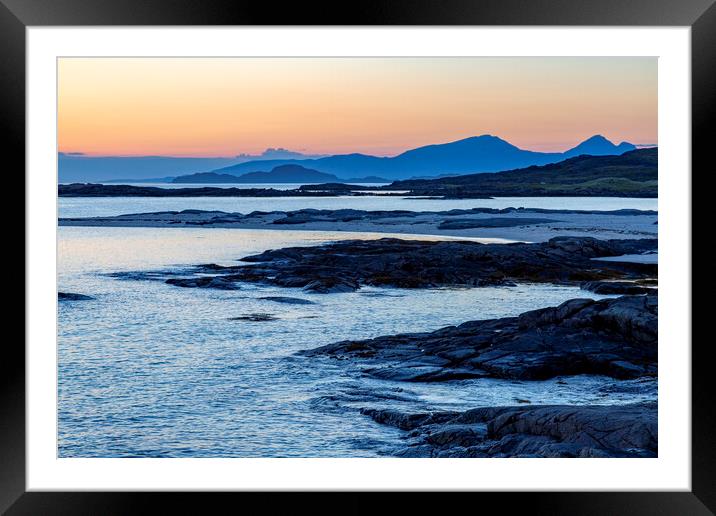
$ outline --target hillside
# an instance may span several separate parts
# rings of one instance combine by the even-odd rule
[[[534,166],[490,174],[473,174],[435,179],[395,181],[387,189],[409,190],[412,195],[422,195],[456,197],[513,196],[607,196],[658,197],[658,148],[649,148],[630,151],[618,156],[580,156],[544,166]]]

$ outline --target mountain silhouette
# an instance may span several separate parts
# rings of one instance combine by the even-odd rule
[[[304,167],[299,165],[288,164],[278,166],[267,172],[260,171],[256,172],[252,172],[238,176],[230,174],[214,172],[193,174],[177,177],[171,182],[176,183],[288,183],[311,182],[329,182],[334,181],[338,178],[332,174],[328,174]]]
[[[582,154],[597,155],[617,155],[635,148],[632,144],[624,142],[617,146],[602,136],[594,136],[563,153],[545,153],[521,149],[496,136],[483,134],[448,143],[429,145],[410,150],[393,157],[379,157],[362,154],[333,155],[317,159],[287,160],[255,160],[218,169],[214,173],[237,175],[260,171],[287,164],[297,164],[344,179],[368,175],[375,175],[393,180],[424,176],[456,175],[485,172],[494,172],[558,162],[570,157]]]
[[[115,182],[120,179],[129,182],[170,182],[174,177],[186,174],[209,172],[227,166],[250,161],[274,159],[294,159],[319,158],[323,155],[309,155],[281,148],[269,148],[258,154],[241,154],[231,157],[183,157],[161,156],[90,156],[75,152],[66,153],[62,152],[58,153],[58,169],[60,183],[91,181]]]
[[[636,146],[627,142],[622,142],[618,145],[615,145],[610,141],[601,135],[595,135],[569,150],[564,153],[564,157],[572,157],[582,155],[591,155],[595,156],[606,155],[618,155],[628,151],[635,150]]]
[[[278,167],[286,165],[297,165],[318,173],[332,175],[336,178],[297,178],[298,174],[288,174],[287,182],[309,182],[346,181],[368,176],[376,176],[390,180],[457,175],[500,171],[558,162],[581,154],[596,155],[618,155],[635,148],[632,144],[624,142],[616,145],[600,135],[593,136],[573,148],[561,153],[545,153],[522,149],[496,136],[483,134],[448,143],[429,145],[409,150],[392,157],[380,157],[357,153],[318,157],[280,149],[268,149],[258,156],[241,155],[231,158],[183,158],[160,156],[122,157],[113,156],[93,157],[72,153],[59,153],[58,158],[59,182],[106,181],[121,179],[128,181],[171,181],[172,177],[180,176],[177,182],[284,182],[275,178],[260,176],[239,181],[232,181],[231,177],[260,172],[266,174]],[[185,174],[208,173],[189,180],[182,179]],[[227,178],[214,178],[215,174],[232,176]],[[270,156],[277,159],[265,159]]]
[[[108,181],[118,179],[125,179],[129,182],[134,181],[142,181],[155,178],[165,178],[195,172],[205,172],[236,163],[236,159],[228,158],[192,158],[157,156],[133,156],[129,157],[113,156],[88,156],[72,154],[58,153],[58,174],[60,183],[92,181]]]

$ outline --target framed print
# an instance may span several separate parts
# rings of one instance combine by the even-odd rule
[[[462,491],[485,500],[513,495],[529,511],[540,514],[662,513],[709,514],[714,510],[714,434],[705,346],[692,336],[692,170],[708,156],[706,130],[713,114],[714,8],[710,1],[657,6],[652,2],[504,2],[497,6],[467,2],[370,4],[349,19],[316,6],[278,12],[226,2],[3,2],[3,100],[9,152],[26,172],[26,347],[13,347],[4,389],[3,506],[9,513],[123,513],[171,492],[353,491],[347,510],[366,510],[372,491]],[[206,495],[181,502],[184,510],[207,501]]]

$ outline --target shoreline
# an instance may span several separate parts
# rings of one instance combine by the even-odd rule
[[[657,327],[658,297],[648,296],[625,296],[602,300],[572,299],[558,306],[523,313],[516,317],[470,321],[429,332],[388,335],[366,340],[349,340],[299,352],[305,358],[325,357],[361,371],[363,375],[400,382],[444,382],[484,378],[514,379],[523,383],[557,377],[564,384],[577,375],[607,375],[619,380],[631,379],[639,381],[657,378]],[[593,404],[533,405],[529,399],[514,399],[520,404],[504,406],[481,406],[463,411],[405,412],[401,410],[364,406],[359,412],[378,423],[402,430],[404,444],[389,451],[393,457],[655,457],[658,451],[657,401],[617,404]]]
[[[658,228],[656,212],[632,210],[604,211],[485,208],[436,212],[317,210],[254,212],[247,215],[217,211],[183,210],[57,221],[63,227],[130,227],[353,232],[396,235],[398,239],[348,240],[308,247],[285,247],[242,257],[239,265],[200,264],[183,271],[166,271],[157,275],[127,272],[113,275],[118,279],[153,279],[179,289],[241,290],[245,284],[302,288],[307,295],[353,292],[365,286],[412,288],[510,286],[526,278],[542,283],[578,285],[585,290],[617,289],[604,294],[624,293],[624,289],[644,289],[656,281],[656,264],[638,263],[643,257],[656,258]],[[649,380],[649,384],[624,387],[642,396],[659,375],[654,350],[657,295],[643,295],[594,300],[572,299],[560,305],[495,319],[479,319],[420,333],[390,333],[369,339],[335,341],[325,346],[304,350],[293,355],[318,367],[334,363],[373,381],[399,382],[408,385],[471,380],[508,380],[525,383],[546,378],[569,382],[573,375],[605,375],[621,385],[625,381]],[[654,457],[658,451],[656,401],[599,405],[587,400],[582,404],[533,404],[523,395],[506,404],[485,405],[477,398],[471,408],[449,411],[385,405],[357,388],[346,418],[402,430],[398,443],[377,451],[393,457]],[[471,242],[488,234],[539,237],[542,243],[482,244]],[[272,314],[256,312],[231,317],[246,324],[272,324]],[[307,300],[280,295],[273,302],[288,304],[315,304],[314,298]],[[437,242],[402,240],[420,230]],[[628,255],[637,256],[637,263],[620,263]]]
[[[305,291],[322,294],[357,291],[363,286],[409,288],[510,286],[527,282],[578,285],[586,289],[606,289],[614,293],[646,287],[642,285],[632,285],[633,281],[654,283],[659,265],[629,262],[595,262],[594,258],[611,256],[616,257],[656,251],[657,239],[600,240],[590,237],[555,237],[544,243],[483,243],[466,240],[409,240],[394,238],[336,240],[319,245],[273,249],[239,258],[239,265],[198,264],[179,274],[169,271],[116,273],[115,277],[158,279],[177,287],[237,290],[245,283],[301,288]]]
[[[384,211],[371,211],[347,209],[335,210],[255,211],[247,214],[218,211],[191,210],[128,214],[104,217],[74,218],[58,218],[58,226],[125,227],[196,227],[234,229],[382,233],[492,239],[516,242],[543,242],[558,235],[581,237],[590,236],[601,239],[625,239],[655,238],[658,234],[658,212],[642,210],[618,210],[614,211],[526,209],[508,208],[504,209],[476,208],[471,210],[451,210],[439,212],[416,212],[400,210]]]

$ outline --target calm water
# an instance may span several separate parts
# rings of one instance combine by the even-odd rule
[[[162,282],[119,280],[105,276],[106,272],[176,268],[199,263],[232,263],[237,258],[270,248],[311,244],[351,237],[373,238],[385,235],[194,228],[103,228],[61,227],[58,231],[58,290],[93,295],[97,300],[58,304],[59,412],[59,455],[63,457],[244,457],[257,456],[340,457],[373,457],[399,444],[402,432],[377,424],[357,411],[362,407],[393,407],[401,410],[462,409],[495,404],[515,404],[515,397],[538,403],[617,403],[655,397],[655,383],[650,383],[644,395],[613,390],[617,383],[628,391],[632,383],[597,377],[570,377],[566,381],[518,382],[480,379],[438,384],[409,384],[365,378],[349,364],[330,360],[295,357],[294,352],[349,338],[364,338],[400,332],[430,330],[468,320],[506,316],[592,294],[569,287],[522,285],[510,288],[410,290],[366,288],[354,293],[324,295],[306,294],[299,290],[249,286],[231,292],[171,287]],[[114,199],[60,199],[65,211],[94,215],[195,207],[194,201],[216,209],[250,211],[263,202],[278,210],[286,200],[206,199]],[[313,305],[285,305],[257,298],[272,295],[299,297],[317,302]],[[274,314],[279,320],[264,322],[232,321],[228,318],[257,312]],[[320,199],[327,202],[360,203],[373,202],[368,197],[345,200]],[[417,206],[411,201],[395,200],[395,204]],[[487,201],[466,201],[473,207]],[[507,207],[514,201],[497,200]]]
[[[613,210],[627,208],[645,210],[657,210],[657,199],[624,198],[546,197],[509,197],[489,199],[467,199],[447,200],[413,199],[402,197],[366,196],[343,196],[339,197],[321,197],[303,198],[295,197],[273,198],[216,198],[206,197],[184,198],[112,197],[90,198],[79,198],[63,197],[58,199],[58,217],[71,217],[113,216],[124,214],[163,211],[180,211],[186,209],[217,210],[229,212],[249,213],[253,211],[297,210],[309,207],[317,209],[341,209],[435,211],[481,207],[496,208],[518,207],[556,209],[595,210]]]

